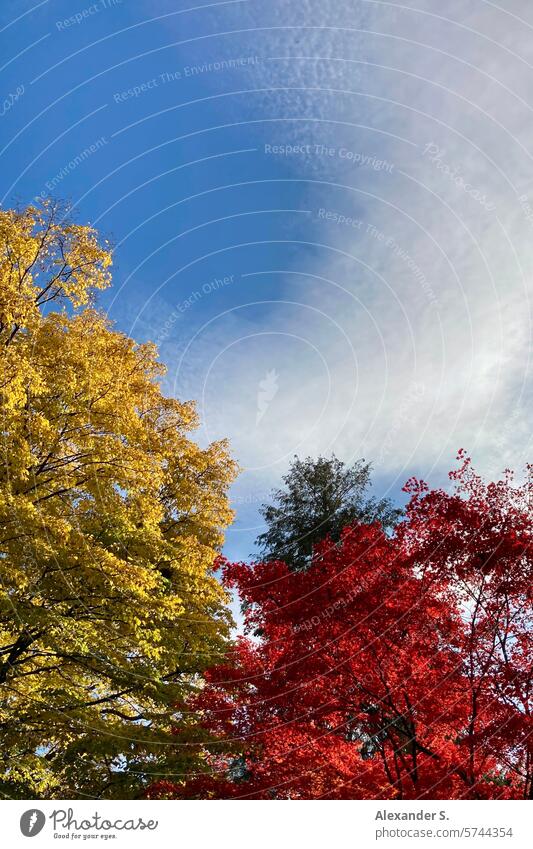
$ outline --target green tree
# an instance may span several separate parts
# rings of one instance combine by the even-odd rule
[[[223,442],[202,449],[188,436],[198,423],[193,405],[163,396],[159,383],[164,372],[153,344],[140,345],[114,329],[106,318],[88,305],[93,292],[108,285],[111,255],[92,229],[71,223],[56,203],[0,212],[0,394],[3,461],[0,471],[0,754],[3,794],[13,797],[126,797],[139,794],[156,761],[164,771],[178,702],[194,687],[202,670],[225,651],[231,623],[225,595],[212,570],[231,516],[226,491],[236,471]],[[183,747],[172,771],[187,771],[192,766]],[[178,721],[187,739],[189,719]]]
[[[371,464],[361,460],[349,465],[332,455],[331,459],[323,457],[301,459],[295,457],[283,479],[284,487],[272,493],[272,503],[264,505],[259,509],[267,527],[255,540],[263,560],[283,560],[292,569],[305,569],[310,564],[314,545],[328,536],[333,542],[337,542],[344,527],[353,523],[368,523],[379,521],[386,530],[394,526],[401,514],[401,510],[395,508],[389,499],[378,499],[366,496],[371,482]]]

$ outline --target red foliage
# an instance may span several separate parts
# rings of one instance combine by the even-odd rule
[[[532,643],[532,485],[514,486],[509,472],[502,482],[486,484],[472,472],[468,458],[460,452],[461,470],[450,475],[456,484],[454,492],[430,491],[424,483],[412,479],[405,488],[412,495],[405,520],[391,539],[377,525],[347,527],[338,546],[326,540],[316,548],[312,569],[291,573],[283,563],[224,564],[224,585],[237,589],[245,605],[248,637],[239,640],[226,664],[210,669],[205,687],[193,704],[212,740],[204,747],[211,772],[180,787],[165,782],[151,787],[151,797],[430,799],[434,798],[533,798],[533,751],[531,736]]]

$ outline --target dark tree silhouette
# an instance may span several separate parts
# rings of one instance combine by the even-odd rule
[[[393,528],[402,512],[388,499],[379,499],[368,497],[367,492],[371,484],[371,464],[361,459],[349,466],[334,455],[330,458],[322,457],[301,459],[296,456],[283,480],[284,487],[272,493],[272,503],[263,505],[260,510],[268,528],[255,539],[263,560],[282,560],[292,569],[306,569],[310,564],[314,546],[326,537],[335,543],[339,541],[342,529],[355,523],[369,524],[378,520],[385,530]]]

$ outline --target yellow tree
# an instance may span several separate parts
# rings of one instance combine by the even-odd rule
[[[196,683],[201,672],[225,651],[230,623],[225,596],[212,570],[231,516],[226,491],[236,472],[224,442],[201,449],[188,435],[197,424],[194,405],[163,397],[159,381],[164,372],[153,344],[138,344],[114,328],[89,302],[94,292],[109,285],[111,256],[93,229],[71,222],[60,205],[48,201],[43,207],[0,211],[0,387],[2,447],[0,503],[0,758],[3,762],[1,790],[5,795],[43,797],[126,796],[139,794],[149,772],[194,770],[185,744],[178,764],[165,761],[177,704]],[[185,727],[184,742],[190,717],[177,717]]]

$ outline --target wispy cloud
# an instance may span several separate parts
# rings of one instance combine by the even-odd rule
[[[253,102],[271,121],[259,131],[265,144],[310,146],[302,152],[280,154],[280,172],[301,181],[301,204],[310,211],[299,252],[283,265],[259,270],[273,273],[282,294],[264,313],[244,309],[210,327],[198,342],[196,373],[204,377],[203,409],[208,435],[230,434],[238,458],[256,473],[248,478],[252,487],[276,480],[291,454],[334,450],[344,457],[373,457],[392,485],[414,471],[437,475],[450,466],[457,447],[468,446],[480,468],[495,476],[506,464],[521,465],[529,451],[532,245],[532,141],[533,22],[518,20],[524,4],[507,4],[507,12],[481,0],[448,3],[443,11],[426,1],[417,12],[391,3],[316,2],[292,3],[279,0],[272,4],[247,3],[215,13],[216,25],[252,31],[235,36],[243,52],[261,55],[262,63],[254,69],[256,87],[264,89]],[[265,416],[257,417],[256,387],[268,369],[283,377]]]

